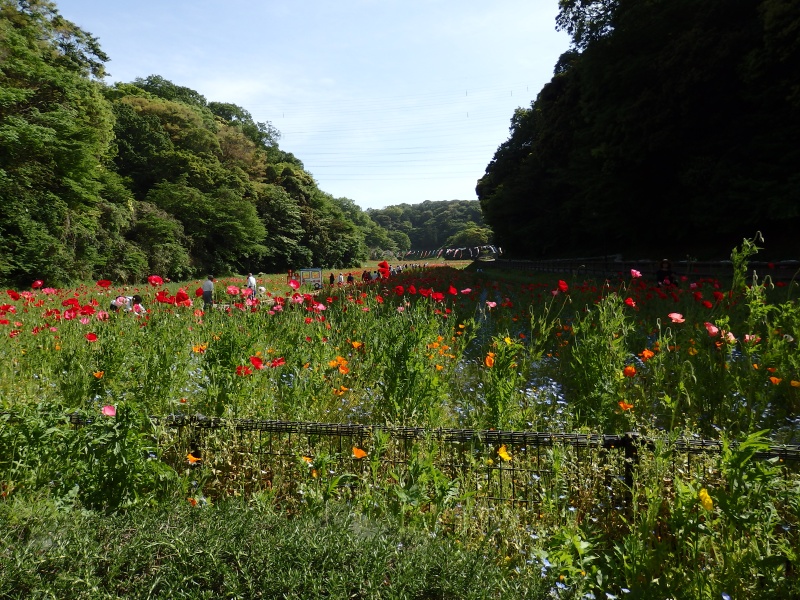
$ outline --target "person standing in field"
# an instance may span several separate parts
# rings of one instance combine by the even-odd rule
[[[214,280],[212,275],[208,275],[207,279],[203,283],[201,287],[202,288],[204,305],[204,310],[208,309],[209,307],[213,306]]]
[[[671,262],[666,258],[662,260],[659,268],[656,272],[656,278],[658,286],[664,286],[677,285],[677,278],[674,272],[672,271]]]
[[[257,291],[257,283],[256,279],[253,274],[254,273],[249,273],[248,275],[246,287],[251,290],[250,298],[255,298]]]

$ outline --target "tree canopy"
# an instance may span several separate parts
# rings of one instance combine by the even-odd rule
[[[633,252],[705,256],[731,246],[761,230],[771,250],[796,253],[795,232],[800,224],[799,172],[800,149],[796,143],[800,130],[800,58],[800,4],[791,0],[654,0],[643,4],[634,0],[560,0],[559,26],[573,36],[573,47],[558,60],[554,75],[529,108],[521,108],[512,116],[509,139],[501,144],[476,187],[486,220],[507,252],[520,256],[556,256]]]
[[[256,122],[247,110],[229,102],[210,102],[196,91],[154,75],[110,86],[103,83],[107,58],[94,37],[60,16],[54,3],[43,0],[0,0],[0,197],[0,281],[25,285],[38,278],[54,285],[72,280],[107,277],[132,282],[154,273],[173,278],[247,271],[273,271],[311,266],[338,268],[357,265],[373,250],[395,249],[398,242],[349,199],[335,198],[322,191],[299,159],[279,148],[280,133],[269,122]]]
[[[383,209],[371,209],[367,212],[374,222],[387,231],[389,236],[398,242],[398,250],[403,251],[410,249],[435,249],[450,245],[461,245],[454,241],[458,235],[466,239],[483,239],[491,236],[491,230],[485,225],[480,204],[473,200],[427,201],[417,204],[401,204],[387,207]],[[472,236],[465,235],[464,231],[473,231]],[[475,230],[480,230],[479,234],[475,236]]]

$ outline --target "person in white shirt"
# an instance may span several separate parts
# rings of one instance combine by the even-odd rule
[[[251,290],[250,298],[255,298],[257,291],[257,282],[255,278],[251,272],[248,275],[246,287]]]
[[[204,306],[204,310],[208,309],[209,307],[214,305],[213,304],[214,280],[212,275],[209,275],[207,279],[203,283],[201,287],[203,294]]]

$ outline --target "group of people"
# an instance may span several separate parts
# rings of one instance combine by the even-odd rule
[[[131,296],[119,296],[113,299],[110,304],[110,312],[118,312],[122,311],[127,312],[132,311],[136,313],[144,312],[143,301],[142,297],[139,294]]]
[[[139,294],[130,296],[119,296],[111,301],[110,308],[111,312],[130,311],[138,313],[144,312],[143,299]],[[673,272],[670,260],[665,258],[661,262],[656,273],[656,281],[658,285],[665,286],[678,285],[678,276]],[[201,285],[202,295],[205,310],[214,305],[214,278],[211,274]],[[340,272],[337,278],[332,271],[329,276],[329,282],[331,286],[337,284],[342,287],[346,282],[349,286],[355,283],[355,278],[352,272],[347,273],[347,276]],[[250,272],[247,277],[245,289],[250,290],[247,296],[256,297],[259,290],[255,276]],[[378,271],[364,270],[361,276],[362,281],[366,282],[377,279],[379,275]],[[403,267],[399,266],[392,268],[392,274],[402,273]],[[291,269],[287,279],[293,276]]]

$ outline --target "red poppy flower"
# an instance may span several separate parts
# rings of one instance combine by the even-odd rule
[[[7,290],[6,292],[11,299],[15,301],[20,299],[20,294],[14,290]]]
[[[98,338],[98,336],[94,333],[88,333],[84,335],[88,342],[96,342]]]
[[[440,292],[433,292],[432,294],[431,292],[431,297],[434,301],[438,302],[442,302],[444,299],[444,293]]]
[[[31,285],[32,288],[34,289],[38,289],[42,287],[44,282],[41,280],[35,280]]]
[[[284,357],[278,357],[280,358],[273,359],[270,364],[271,368],[275,368],[286,364],[286,362]],[[324,337],[323,340],[324,342]]]
[[[630,297],[627,297],[624,302],[627,306],[635,308],[636,306],[636,304],[634,300]]]
[[[418,292],[417,291],[416,287],[412,284],[408,286],[408,292],[410,295],[414,295]]]
[[[558,290],[562,293],[566,293],[568,290],[568,284],[563,280],[559,280],[558,283]]]
[[[181,287],[175,295],[175,304],[178,306],[184,306],[186,307],[191,306],[191,300],[190,300],[187,292]]]
[[[448,290],[448,294],[452,295],[456,295],[458,294],[458,290],[452,285],[450,285]]]
[[[398,285],[395,287],[395,291],[396,295],[401,296],[404,294],[404,288],[402,285]]]
[[[110,287],[112,283],[110,280],[105,279],[101,279],[96,282],[97,285],[102,288],[106,289]]]
[[[251,375],[253,371],[249,367],[242,365],[240,365],[236,367],[236,375],[244,377],[245,376]]]
[[[264,369],[264,365],[262,359],[257,356],[251,356],[249,360],[255,369],[260,370]]]
[[[383,297],[379,295],[376,295],[376,302],[380,304],[382,304],[384,301]]]
[[[148,277],[148,281],[150,285],[155,287],[159,286],[163,284],[163,278],[157,275],[152,275]]]

